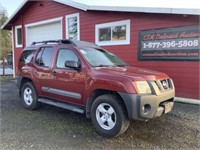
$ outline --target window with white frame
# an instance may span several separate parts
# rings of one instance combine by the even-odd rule
[[[130,44],[130,20],[122,20],[124,21],[109,22],[111,23],[97,24],[95,27],[95,40],[96,44],[101,45],[99,46],[108,45],[121,45]]]
[[[66,18],[66,39],[79,40],[80,40],[80,24],[79,17],[79,13],[77,13],[75,14],[67,15]]]
[[[22,47],[22,26],[20,25],[18,26],[16,26],[15,29],[15,46],[18,47]]]

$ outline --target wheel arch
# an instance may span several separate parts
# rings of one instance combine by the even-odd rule
[[[88,99],[86,103],[86,116],[87,118],[91,118],[91,109],[92,105],[96,98],[102,95],[108,94],[112,94],[118,97],[119,97],[119,100],[120,98],[122,104],[126,111],[127,114],[127,109],[125,103],[123,99],[118,92],[109,90],[101,89],[95,89],[97,90],[93,91],[91,95]]]
[[[21,80],[19,87],[19,94],[20,98],[22,93],[21,92],[21,91],[24,84],[28,82],[31,82],[34,87],[36,91],[37,93],[37,91],[33,82],[30,78],[25,77],[24,76]]]

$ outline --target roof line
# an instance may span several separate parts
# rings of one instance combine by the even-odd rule
[[[68,5],[72,7],[86,11],[91,10],[108,11],[113,11],[130,12],[135,12],[152,13],[156,13],[171,14],[175,14],[192,15],[200,15],[200,9],[181,8],[168,8],[150,7],[128,7],[121,6],[123,7],[109,6],[104,6],[92,5],[88,5],[78,2],[70,0],[53,0],[56,2],[63,4]]]
[[[62,4],[71,6],[82,10],[87,11],[89,7],[90,6],[80,3],[69,0],[52,0],[54,1]],[[13,19],[13,18],[17,13],[29,0],[24,0],[18,7],[11,16],[10,18],[9,16],[9,18],[1,27],[2,30],[8,23],[9,22],[11,22],[9,21]]]
[[[21,8],[25,5],[28,0],[24,0],[18,7],[11,16],[1,27],[2,30],[5,26],[6,26],[9,21],[13,19],[13,18]]]
[[[192,15],[200,15],[200,9],[186,8],[174,8],[168,7],[170,8],[151,7],[138,7],[120,6],[122,7],[116,6],[110,6],[92,5],[87,5],[76,1],[70,0],[52,0],[54,1],[62,4],[71,6],[72,7],[86,11],[90,10],[108,11],[113,11],[130,12],[135,12],[152,13],[170,14],[175,14]]]
[[[88,10],[92,10],[107,11],[111,11],[132,12],[150,13],[154,13],[167,14],[174,14],[191,15],[200,15],[200,9],[196,9],[182,8],[167,8],[151,7],[124,7],[108,6],[92,6],[88,7]]]
[[[53,1],[63,4],[73,7],[79,9],[86,11],[89,9],[89,6],[78,2],[76,2],[69,0],[53,0]]]

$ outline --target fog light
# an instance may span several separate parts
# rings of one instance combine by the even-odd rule
[[[145,114],[149,113],[151,110],[151,105],[149,104],[145,104],[142,108],[142,112]]]

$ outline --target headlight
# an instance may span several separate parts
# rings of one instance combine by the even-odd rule
[[[151,90],[147,82],[145,81],[137,81],[132,83],[137,93],[140,94],[151,93]]]

